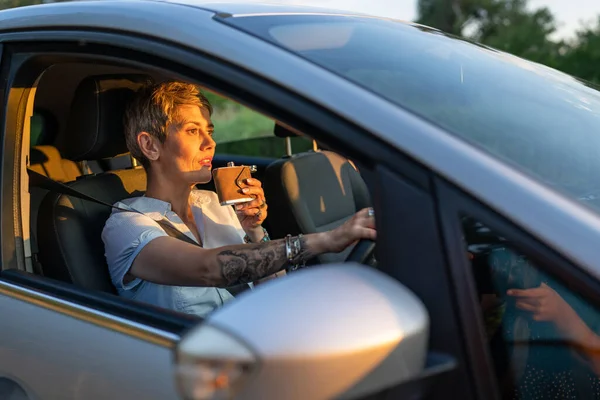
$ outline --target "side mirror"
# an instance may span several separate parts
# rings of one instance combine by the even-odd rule
[[[425,367],[429,330],[429,316],[424,306],[416,296],[397,281],[374,269],[352,264],[339,264],[306,269],[266,283],[251,292],[245,292],[236,299],[211,315],[183,338],[176,350],[176,376],[181,393],[185,399],[287,399],[356,399],[395,386],[419,376]]]

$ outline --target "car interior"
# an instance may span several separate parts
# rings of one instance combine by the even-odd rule
[[[127,102],[141,85],[173,78],[162,74],[113,65],[83,62],[57,63],[46,69],[39,79],[30,118],[30,138],[22,142],[29,147],[27,168],[108,204],[130,197],[143,195],[146,187],[146,171],[128,154],[123,133],[123,114]],[[341,224],[357,211],[370,205],[370,196],[366,185],[354,164],[339,154],[320,148],[315,141],[313,149],[292,154],[290,138],[305,134],[273,120],[273,137],[287,149],[279,158],[257,157],[219,153],[219,145],[212,167],[222,167],[232,160],[237,165],[256,165],[256,171],[253,175],[262,181],[269,204],[269,219],[264,223],[272,238],[280,238],[288,234],[319,232],[333,228]],[[104,224],[111,211],[109,207],[63,193],[49,190],[30,178],[28,193],[21,193],[22,209],[29,211],[29,235],[24,234],[26,264],[33,273],[94,291],[116,294],[108,273],[101,234]],[[342,253],[322,255],[313,263],[325,263],[348,260],[352,249]],[[373,253],[372,243],[368,250],[361,247],[360,253]],[[198,189],[214,190],[211,182]],[[357,245],[352,253],[359,250]]]

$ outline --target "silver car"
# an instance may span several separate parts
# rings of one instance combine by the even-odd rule
[[[545,67],[416,24],[316,8],[250,4],[143,1],[76,1],[0,11],[1,176],[0,223],[2,268],[0,286],[0,399],[391,399],[596,398],[600,392],[600,315],[600,218],[598,214],[600,158],[600,94],[595,86]],[[214,165],[241,164],[254,166],[273,211],[266,223],[274,238],[291,231],[313,232],[337,226],[361,206],[374,206],[378,233],[377,243],[360,242],[343,254],[323,256],[299,271],[237,294],[235,300],[203,319],[118,297],[107,272],[100,232],[114,202],[145,192],[145,172],[122,149],[122,113],[128,97],[143,83],[175,78],[190,80],[270,123],[267,134],[249,137],[244,126],[227,125],[227,112],[220,115],[228,140],[218,145]]]

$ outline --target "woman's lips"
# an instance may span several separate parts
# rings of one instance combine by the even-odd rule
[[[208,158],[206,159],[204,159],[200,161],[200,164],[203,166],[211,166],[212,164],[212,159]]]

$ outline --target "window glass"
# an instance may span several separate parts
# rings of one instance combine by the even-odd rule
[[[600,185],[596,176],[600,170],[600,92],[591,84],[543,66],[479,45],[445,35],[435,30],[390,20],[361,17],[346,17],[327,15],[282,15],[228,18],[224,21],[269,41],[329,70],[427,119],[518,168],[547,185],[600,209]]]
[[[600,312],[570,287],[568,282],[562,282],[545,273],[524,255],[515,250],[509,238],[502,237],[473,218],[465,217],[463,221],[464,236],[477,285],[479,299],[485,326],[485,330],[503,399],[600,399]]]
[[[217,144],[216,154],[228,154],[275,158],[279,158],[285,155],[285,140],[274,136],[274,129],[275,121],[240,104],[218,95],[210,92],[204,92],[213,107],[212,120],[215,126],[214,138]],[[312,142],[305,138],[292,138],[292,148],[294,153],[306,151],[312,148]]]
[[[44,127],[45,121],[43,116],[34,112],[30,120],[30,131],[31,133],[30,138],[31,142],[31,146],[35,146],[40,144],[43,137]]]

